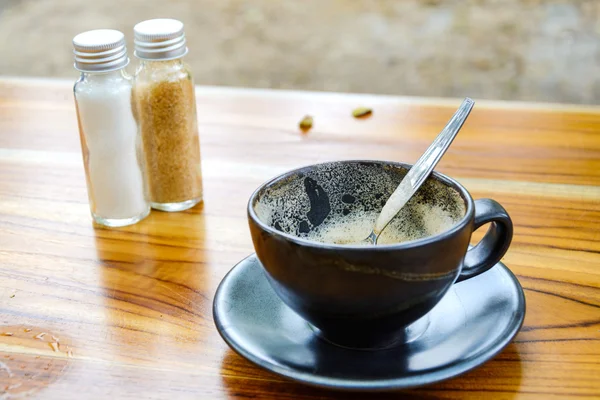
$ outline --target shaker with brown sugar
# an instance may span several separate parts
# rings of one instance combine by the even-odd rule
[[[181,211],[192,207],[202,201],[203,195],[199,140],[193,79],[188,67],[182,59],[187,53],[183,22],[171,19],[154,19],[139,23],[134,27],[135,47],[135,56],[141,61],[135,76],[133,98],[144,149],[150,201],[153,208],[165,211]]]

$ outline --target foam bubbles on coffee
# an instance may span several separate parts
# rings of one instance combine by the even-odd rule
[[[333,163],[320,166],[314,170],[293,176],[261,193],[254,205],[254,210],[261,221],[281,231],[306,239],[324,243],[347,244],[360,244],[368,236],[384,204],[406,173],[405,169],[366,163]],[[447,231],[465,215],[465,202],[457,191],[439,181],[430,178],[400,211],[379,237],[378,244],[389,244],[415,240]]]
[[[379,237],[378,244],[391,244],[415,240],[428,236],[439,234],[451,228],[456,222],[452,216],[442,207],[417,204],[411,207],[410,213],[400,213],[383,231]],[[355,244],[368,245],[364,240],[371,231],[379,214],[375,212],[362,212],[333,220],[318,227],[306,235],[307,239],[324,243],[345,244]]]

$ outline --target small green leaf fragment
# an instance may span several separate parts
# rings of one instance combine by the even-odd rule
[[[308,115],[307,115],[300,121],[299,125],[300,129],[304,131],[307,131],[311,129],[313,125],[313,117]]]
[[[359,107],[355,109],[352,112],[353,117],[358,118],[370,116],[372,113],[373,112],[371,108],[365,107]]]

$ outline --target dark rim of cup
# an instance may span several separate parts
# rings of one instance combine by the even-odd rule
[[[394,166],[406,169],[410,169],[413,165],[405,163],[376,160],[343,160],[341,161],[333,161],[309,165],[286,172],[264,183],[254,191],[249,200],[247,208],[249,217],[265,231],[269,232],[271,235],[280,237],[302,246],[333,250],[387,251],[392,250],[398,250],[419,247],[435,242],[464,228],[472,218],[474,213],[474,202],[468,191],[459,183],[455,180],[441,173],[434,171],[431,176],[445,185],[457,190],[466,204],[466,210],[464,216],[455,224],[449,230],[430,236],[411,241],[402,242],[394,244],[379,244],[375,246],[354,245],[325,243],[309,240],[280,231],[264,223],[259,219],[254,210],[254,205],[259,194],[267,188],[289,177],[315,168],[320,165],[366,163]]]

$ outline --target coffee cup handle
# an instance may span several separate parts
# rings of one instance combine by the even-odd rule
[[[464,260],[462,269],[456,282],[458,282],[474,277],[488,270],[501,260],[508,248],[511,242],[513,234],[513,225],[510,217],[504,208],[496,201],[489,199],[480,199],[475,201],[475,211],[474,226],[473,231],[488,223],[491,224],[488,231],[480,242],[475,246],[467,251]]]

